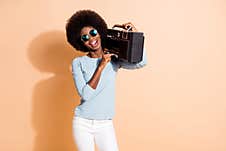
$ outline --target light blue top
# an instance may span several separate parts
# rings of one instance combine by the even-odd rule
[[[75,58],[72,62],[72,71],[75,84],[77,91],[81,98],[81,103],[75,109],[75,116],[77,116],[88,119],[102,120],[107,119],[112,119],[115,113],[115,80],[117,71],[121,67],[127,69],[135,69],[143,67],[147,62],[145,50],[144,49],[143,60],[137,64],[133,64],[122,62],[114,62],[112,61],[107,64],[101,74],[99,82],[96,89],[89,86],[88,82],[93,75],[98,65],[102,58],[92,58],[85,56]]]

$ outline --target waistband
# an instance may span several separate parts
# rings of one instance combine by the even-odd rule
[[[101,120],[89,119],[84,118],[82,117],[76,116],[74,117],[76,121],[80,121],[91,124],[96,124],[94,123],[99,124],[104,123],[102,124],[107,123],[111,123],[112,121],[112,119]]]

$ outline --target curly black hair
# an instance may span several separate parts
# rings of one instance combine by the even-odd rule
[[[103,48],[105,47],[104,45],[105,41],[104,43],[107,33],[107,25],[103,18],[95,12],[91,10],[80,10],[76,12],[68,19],[66,26],[66,31],[67,41],[77,50],[85,52],[88,52],[89,50],[88,48],[84,46],[83,42],[81,41],[80,34],[82,28],[87,26],[91,26],[96,29],[100,35],[101,40],[101,44]]]

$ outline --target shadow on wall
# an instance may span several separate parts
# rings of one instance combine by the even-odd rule
[[[52,31],[43,33],[34,38],[30,44],[28,50],[28,57],[33,66],[37,69],[42,73],[51,74],[45,79],[41,80],[35,84],[33,91],[32,99],[33,103],[32,112],[32,125],[35,130],[36,134],[34,142],[34,146],[33,151],[76,151],[75,143],[74,143],[72,135],[72,124],[73,110],[75,106],[79,104],[79,97],[75,89],[70,68],[71,62],[73,58],[83,55],[74,51],[74,49],[68,44],[66,40],[65,33],[61,31]]]

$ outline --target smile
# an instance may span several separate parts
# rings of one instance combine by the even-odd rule
[[[94,40],[89,43],[92,47],[93,47],[97,46],[98,42],[97,40]]]

